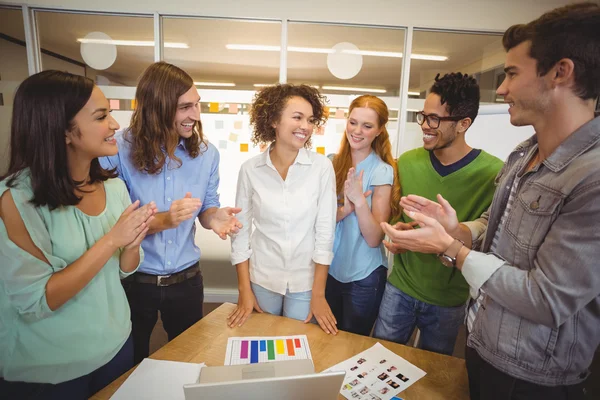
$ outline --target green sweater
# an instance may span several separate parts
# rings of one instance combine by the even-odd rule
[[[495,189],[494,179],[504,163],[501,160],[483,151],[471,162],[457,171],[443,177],[438,174],[431,163],[429,151],[419,148],[404,153],[398,160],[398,166],[402,195],[416,194],[435,201],[438,192],[455,208],[459,222],[475,220],[490,206]],[[411,252],[395,255],[393,269],[388,281],[403,292],[418,300],[434,305],[448,307],[457,306],[466,302],[469,294],[469,286],[460,271],[443,266],[436,255]],[[407,222],[412,220],[403,213],[400,221]]]

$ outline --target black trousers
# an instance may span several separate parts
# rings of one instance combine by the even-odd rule
[[[150,337],[158,318],[158,311],[160,311],[164,328],[168,335],[169,341],[175,338],[203,317],[203,305],[204,295],[202,274],[197,275],[182,282],[168,286],[158,286],[147,283],[141,283],[128,280],[122,281],[131,310],[132,330],[134,349],[134,364],[138,363],[149,356],[149,343]]]
[[[585,392],[585,382],[574,385],[549,387],[532,383],[516,378],[504,373],[482,359],[474,349],[466,346],[466,362],[468,375],[471,400],[581,400],[586,399]]]

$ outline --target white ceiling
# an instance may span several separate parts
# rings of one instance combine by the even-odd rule
[[[165,49],[165,60],[184,68],[196,81],[220,81],[235,82],[240,88],[255,83],[270,83],[279,81],[279,52],[227,50],[224,46],[229,43],[280,46],[281,26],[277,23],[225,20],[164,18],[163,23],[165,42],[183,42],[189,45],[188,49]],[[104,32],[114,39],[153,41],[153,19],[140,17],[36,12],[41,48],[48,50],[81,62],[80,46],[76,39],[95,31]],[[500,36],[414,31],[413,53],[448,56],[446,62],[411,60],[410,90],[424,90],[438,72],[456,71],[467,68],[478,70],[490,67],[485,59],[502,51]],[[288,81],[324,85],[353,86],[386,88],[391,95],[399,89],[402,58],[364,56],[362,70],[352,80],[341,80],[334,77],[326,67],[327,54],[296,53],[288,52]],[[404,52],[404,30],[328,25],[290,23],[288,33],[289,46],[328,48],[340,42],[351,42],[362,50]],[[154,49],[150,47],[118,46],[117,61],[109,69],[98,73],[123,84],[133,85],[146,66],[153,62]],[[24,41],[22,20],[16,17],[20,12],[0,9],[0,32]]]

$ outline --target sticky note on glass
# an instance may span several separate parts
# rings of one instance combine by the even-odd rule
[[[325,147],[317,147],[316,150],[316,152],[320,154],[325,155]]]
[[[215,129],[223,129],[224,127],[224,121],[220,120],[216,120],[215,123]]]
[[[219,103],[213,102],[212,101],[209,105],[209,111],[212,113],[218,113],[219,111]]]
[[[229,113],[230,113],[234,114],[238,112],[238,104],[229,104]]]
[[[119,110],[120,108],[120,101],[118,100],[113,99],[111,100],[110,101],[110,108],[113,110]]]
[[[339,119],[343,119],[345,115],[344,112],[344,110],[338,108],[337,111],[336,109],[335,118]]]
[[[219,140],[219,149],[227,149],[227,141],[225,140]]]
[[[243,125],[243,122],[241,121],[234,121],[234,129],[242,129]]]
[[[240,152],[248,152],[248,143],[240,143]]]
[[[345,129],[345,124],[340,123],[336,125],[336,133],[341,134],[343,134]]]
[[[136,109],[136,100],[134,99],[132,100],[131,101],[131,109],[134,110]]]
[[[229,137],[228,139],[233,142],[237,142],[238,138],[238,135],[234,133],[230,133]]]

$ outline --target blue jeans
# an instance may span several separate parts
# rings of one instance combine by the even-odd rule
[[[8,381],[0,378],[0,395],[3,399],[36,400],[60,400],[64,399],[81,400],[87,399],[127,371],[134,366],[133,359],[133,345],[132,336],[130,335],[126,342],[115,356],[105,365],[88,374],[75,379],[57,384]]]
[[[310,304],[312,291],[291,293],[288,289],[284,295],[269,290],[261,286],[251,282],[251,287],[254,294],[261,309],[265,312],[275,315],[282,316],[299,320],[304,321],[307,317],[310,311]]]
[[[364,279],[347,283],[343,283],[328,275],[326,287],[326,299],[337,321],[338,328],[342,330],[362,335],[369,336],[374,323],[377,317],[385,286],[387,277],[387,267],[381,266],[376,269]]]
[[[416,326],[421,331],[421,349],[451,355],[453,351],[459,328],[464,323],[465,305],[461,305],[454,307],[445,307],[429,304],[418,300],[404,293],[387,281],[374,332],[374,337],[403,344],[407,344]]]

